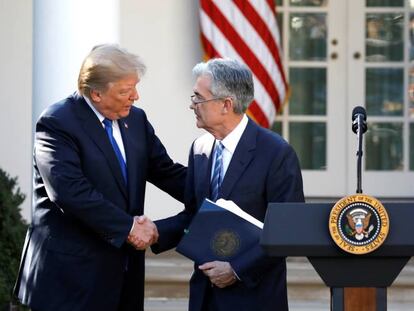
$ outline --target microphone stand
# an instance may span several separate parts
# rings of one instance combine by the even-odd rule
[[[357,119],[357,125],[358,123],[357,129],[357,133],[358,147],[356,155],[357,155],[357,186],[356,193],[362,193],[362,172],[361,174],[362,168],[362,160],[363,152],[362,148],[363,136],[363,131],[362,116],[358,114]]]

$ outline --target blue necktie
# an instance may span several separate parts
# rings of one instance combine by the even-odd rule
[[[220,189],[223,178],[222,173],[223,164],[222,163],[222,152],[224,148],[223,144],[219,141],[216,145],[215,152],[214,165],[214,169],[211,181],[211,198],[214,202],[215,201],[219,198]]]
[[[120,166],[125,184],[127,184],[127,169],[126,164],[123,157],[118,145],[116,142],[115,138],[113,136],[112,120],[105,118],[103,121],[105,128],[105,130],[107,134],[112,146]]]

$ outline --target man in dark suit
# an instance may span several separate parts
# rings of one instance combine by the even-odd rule
[[[203,128],[208,132],[193,143],[190,154],[187,178],[185,210],[178,215],[156,222],[160,237],[152,249],[157,253],[176,246],[192,218],[205,198],[216,200],[220,198],[234,201],[240,208],[261,221],[264,219],[268,202],[299,202],[304,201],[301,172],[296,154],[289,144],[275,133],[258,126],[243,113],[253,99],[254,90],[251,72],[248,68],[232,60],[216,59],[196,65],[193,70],[196,80],[190,107],[196,115],[197,127]],[[284,258],[270,258],[265,255],[259,244],[230,262],[215,261],[196,266],[190,282],[189,311],[223,310],[268,311],[281,311],[288,310],[286,282],[286,266]]]
[[[32,218],[22,255],[22,262],[14,292],[22,302],[36,311],[73,311],[77,310],[92,311],[143,310],[144,282],[144,252],[136,249],[143,249],[155,241],[158,233],[153,223],[141,215],[144,211],[144,198],[146,181],[150,182],[179,200],[183,202],[186,170],[182,165],[173,163],[142,110],[132,105],[139,98],[136,87],[145,70],[145,66],[137,56],[115,45],[102,45],[93,49],[83,62],[78,79],[78,92],[59,102],[48,107],[37,122],[34,146],[34,196]]]

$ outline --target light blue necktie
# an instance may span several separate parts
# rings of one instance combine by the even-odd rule
[[[127,169],[126,164],[123,157],[118,145],[113,135],[112,120],[105,118],[103,121],[105,128],[105,130],[107,134],[112,146],[120,166],[125,184],[127,184]]]
[[[222,172],[223,165],[222,162],[222,154],[224,147],[222,143],[218,141],[215,148],[214,169],[211,181],[211,200],[216,201],[219,197],[221,184],[223,179]]]

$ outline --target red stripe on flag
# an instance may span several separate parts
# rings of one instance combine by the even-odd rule
[[[274,3],[274,0],[266,0],[267,5],[268,3],[269,8],[271,11],[275,10],[276,6]]]
[[[269,75],[261,63],[228,21],[226,17],[221,12],[211,1],[205,0],[201,0],[201,6],[205,13],[214,21],[216,26],[220,29],[227,39],[238,52],[244,61],[256,75],[275,103],[280,103],[280,100],[278,92]],[[277,105],[275,109],[279,109]]]
[[[201,40],[203,47],[204,51],[208,58],[217,58],[221,57],[220,55],[209,40],[206,37],[202,32],[201,35]]]
[[[254,101],[249,105],[248,109],[251,113],[258,124],[264,127],[269,128],[269,123],[268,119],[256,101]]]
[[[278,68],[282,78],[285,89],[287,88],[287,83],[280,57],[278,48],[272,34],[267,26],[261,17],[250,3],[249,1],[239,0],[233,0],[233,1],[248,20],[252,26],[260,36],[265,44],[266,44],[272,55]]]
[[[256,101],[253,100],[251,104],[249,105],[247,114],[248,113],[249,115],[249,110],[251,115],[259,125],[268,128],[269,124],[268,120],[266,116],[258,105]],[[201,39],[203,46],[205,52],[208,58],[210,58],[221,57],[209,40],[205,37],[203,33],[201,33]]]

